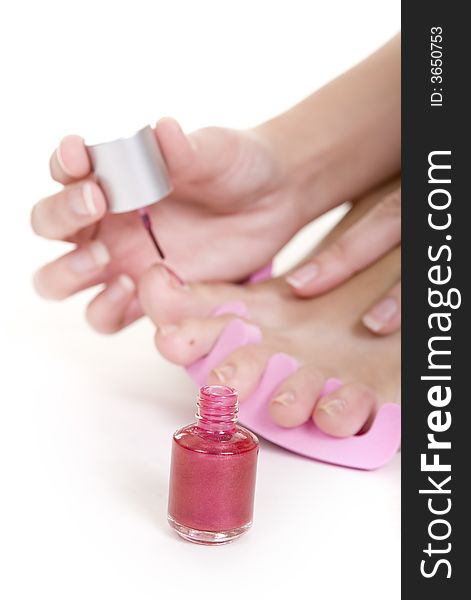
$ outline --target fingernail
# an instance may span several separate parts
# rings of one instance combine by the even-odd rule
[[[324,402],[320,402],[317,407],[317,410],[322,410],[330,416],[335,416],[342,412],[345,408],[347,404],[345,400],[341,398],[334,398]]]
[[[159,326],[159,333],[163,336],[167,336],[175,332],[178,328],[178,326],[174,324],[165,324],[167,325]]]
[[[86,183],[82,186],[72,188],[69,192],[69,200],[72,210],[77,214],[83,216],[91,216],[97,214],[97,209],[94,202],[92,185],[90,183]]]
[[[229,364],[221,367],[215,368],[212,372],[216,377],[220,383],[226,383],[232,379],[235,374],[236,369],[233,365]]]
[[[107,298],[112,302],[116,303],[126,298],[128,298],[135,288],[135,284],[131,277],[125,274],[123,274],[118,277],[118,279],[109,286],[106,291]]]
[[[102,242],[95,240],[86,247],[79,250],[70,255],[69,260],[69,265],[72,270],[81,273],[95,270],[108,264],[110,260],[110,256],[106,247]]]
[[[272,399],[272,404],[278,404],[284,406],[288,406],[292,405],[295,401],[295,396],[293,392],[289,391],[290,392],[285,392],[277,396]]]
[[[164,264],[159,264],[159,268],[160,267],[166,281],[173,287],[177,289],[186,291],[190,289],[190,286],[183,281],[171,268]]]
[[[307,264],[303,266],[299,269],[290,274],[286,277],[286,281],[291,285],[297,289],[301,288],[310,283],[316,278],[319,272],[319,267],[316,263],[312,262]]]
[[[388,297],[384,299],[374,306],[370,312],[363,316],[362,321],[366,327],[374,332],[377,332],[393,318],[397,312],[398,308],[398,302],[393,298]]]
[[[66,166],[63,160],[62,156],[61,145],[62,141],[57,148],[56,150],[56,154],[57,160],[61,168],[67,176],[72,177],[73,177],[73,175]]]

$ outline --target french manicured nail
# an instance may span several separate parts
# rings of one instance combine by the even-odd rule
[[[281,394],[277,396],[272,399],[272,404],[284,406],[291,406],[295,401],[295,396],[293,392],[289,391]]]
[[[335,416],[342,412],[345,408],[347,403],[344,399],[340,398],[333,398],[325,402],[320,402],[317,407],[317,410],[322,410],[330,416]]]
[[[93,189],[91,183],[86,183],[82,186],[73,187],[69,192],[69,200],[72,211],[81,216],[92,216],[96,214],[97,210],[93,196]]]
[[[228,383],[232,379],[235,374],[236,370],[234,366],[230,364],[224,366],[213,369],[212,373],[215,375],[219,382],[223,384]]]
[[[78,273],[85,273],[104,266],[110,262],[110,256],[106,247],[102,242],[95,240],[89,244],[86,248],[82,248],[73,253],[69,258],[69,265],[72,270]]]
[[[61,145],[60,143],[56,150],[56,153],[57,161],[59,165],[65,174],[70,177],[74,177],[73,176],[70,171],[66,166],[63,159],[62,154]]]
[[[382,300],[376,305],[365,315],[363,317],[362,321],[366,327],[374,332],[380,331],[384,325],[385,325],[396,315],[398,308],[398,302],[393,298],[388,297]]]
[[[315,262],[309,263],[303,266],[286,277],[286,280],[289,284],[298,289],[303,287],[312,282],[317,276],[319,272],[319,267]]]
[[[118,277],[118,279],[109,286],[106,291],[107,297],[112,303],[117,303],[129,297],[136,287],[134,282],[130,276],[123,274]]]
[[[162,336],[166,336],[170,335],[175,332],[178,328],[178,326],[174,324],[167,324],[165,325],[159,326],[158,330],[159,332]]]

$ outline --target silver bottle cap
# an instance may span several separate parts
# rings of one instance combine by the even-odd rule
[[[88,150],[94,172],[106,196],[109,211],[113,213],[122,213],[132,211],[156,203],[171,193],[172,188],[166,166],[153,130],[150,126],[146,126],[131,136],[117,139],[112,141],[93,145],[87,145]]]

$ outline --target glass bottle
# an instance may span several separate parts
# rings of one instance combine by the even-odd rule
[[[256,436],[246,429],[237,424],[238,402],[237,392],[229,386],[205,386],[200,389],[197,404],[196,422],[180,429],[173,435],[168,514],[169,524],[184,538],[190,541],[203,544],[223,544],[238,538],[250,528],[252,524],[256,471],[259,446]]]

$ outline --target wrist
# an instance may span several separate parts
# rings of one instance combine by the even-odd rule
[[[286,112],[259,126],[257,130],[269,143],[289,185],[299,191],[299,197],[304,200],[303,215],[305,219],[311,220],[320,214],[346,201],[354,199],[397,173],[400,167],[400,40],[396,37],[367,59],[340,77],[334,80]]]
[[[324,133],[325,129],[321,124],[315,123],[311,115],[304,115],[300,107],[296,107],[258,126],[253,131],[262,138],[272,154],[279,170],[284,187],[291,192],[290,196],[298,205],[298,210],[304,225],[320,214],[335,206],[334,188],[331,184],[332,176],[339,152],[337,145],[330,135]]]

